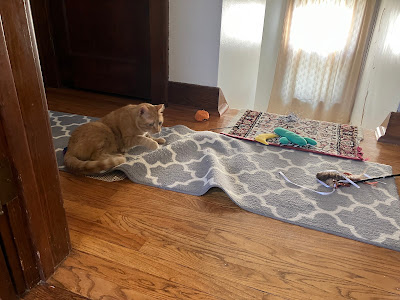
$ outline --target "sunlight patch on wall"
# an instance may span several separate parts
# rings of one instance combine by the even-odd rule
[[[388,31],[385,42],[385,48],[387,48],[391,49],[392,53],[395,55],[399,55],[400,53],[400,14],[389,26]]]
[[[331,3],[327,4],[319,3],[295,8],[292,16],[291,33],[291,37],[289,43],[294,49],[300,49],[310,53],[317,53],[324,56],[343,49],[346,43],[351,25],[353,12],[350,8],[343,4],[335,4]]]
[[[224,19],[222,29],[222,34],[226,37],[235,40],[244,42],[255,43],[259,43],[262,35],[263,29],[264,19],[265,5],[258,3],[235,3],[229,5],[224,13]]]

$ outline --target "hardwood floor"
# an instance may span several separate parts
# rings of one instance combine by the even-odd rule
[[[400,253],[271,219],[244,211],[238,207],[220,189],[213,189],[203,196],[192,196],[136,184],[126,180],[120,182],[108,183],[76,176],[61,172],[61,182],[73,249],[71,253],[47,283],[91,299],[310,299],[400,299]],[[47,89],[49,109],[73,113],[99,116],[128,103],[127,99],[70,90]],[[206,130],[225,126],[237,111],[231,109],[222,118],[212,114],[209,122],[199,123],[193,120],[195,110],[177,106],[167,108],[165,112],[165,126],[181,124],[197,130]],[[374,161],[391,164],[395,172],[400,172],[400,147],[376,143],[371,133],[367,133],[364,145],[364,155]]]
[[[31,290],[26,295],[21,298],[24,300],[55,300],[53,299],[62,300],[88,300],[88,298],[80,296],[71,292],[67,291],[64,289],[53,286],[46,283],[40,283]]]

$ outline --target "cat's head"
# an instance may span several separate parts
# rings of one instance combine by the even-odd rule
[[[163,118],[164,104],[154,105],[144,103],[139,106],[139,114],[138,125],[144,132],[148,132],[154,134],[160,132],[164,120]]]

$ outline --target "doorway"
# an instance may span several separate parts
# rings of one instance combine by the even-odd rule
[[[142,0],[131,1],[127,0],[110,1],[106,0],[94,0],[84,1],[74,0],[60,1],[39,0],[31,2],[32,13],[45,87],[65,87],[119,95],[142,99],[153,104],[163,103],[167,105],[168,85],[168,1]]]

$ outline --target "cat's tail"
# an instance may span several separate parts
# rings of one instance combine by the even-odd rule
[[[97,174],[103,171],[105,171],[126,162],[126,158],[124,156],[120,155],[111,156],[103,160],[91,161],[93,160],[84,161],[79,159],[71,154],[67,151],[64,157],[64,164],[68,170],[72,172],[84,175]]]

